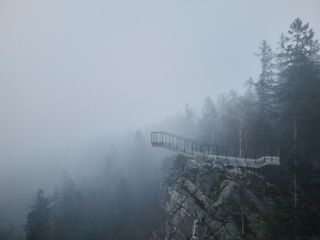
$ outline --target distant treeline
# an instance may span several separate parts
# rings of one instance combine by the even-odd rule
[[[151,148],[147,141],[140,132],[136,132],[134,136],[128,135],[131,141],[124,143],[119,147],[111,147],[106,153],[104,160],[100,161],[100,170],[93,176],[75,181],[67,173],[63,174],[61,181],[51,193],[43,189],[36,192],[27,214],[24,227],[25,237],[21,236],[17,228],[10,225],[0,227],[0,240],[14,239],[41,240],[75,240],[108,239],[112,240],[147,239],[153,230],[157,228],[163,219],[163,214],[159,204],[160,162],[160,157],[156,156],[151,152]],[[93,164],[97,164],[96,159],[87,159]]]

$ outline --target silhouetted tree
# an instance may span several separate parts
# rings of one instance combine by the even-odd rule
[[[282,163],[287,166],[292,183],[289,188],[291,191],[283,196],[289,206],[292,202],[292,207],[287,207],[287,212],[283,214],[291,216],[293,231],[292,238],[312,237],[317,230],[310,222],[316,222],[320,216],[314,216],[318,214],[306,214],[306,207],[317,206],[320,200],[314,195],[310,195],[309,189],[312,189],[319,184],[310,179],[315,176],[309,173],[318,169],[316,162],[312,161],[319,152],[320,130],[319,120],[320,118],[320,107],[319,100],[320,86],[318,53],[319,49],[318,41],[314,39],[314,33],[309,24],[305,24],[298,18],[292,22],[288,31],[288,36],[282,35],[280,52],[277,57],[280,59],[278,69],[280,70],[276,87],[276,94],[278,101],[279,124],[277,126],[281,143],[285,150],[285,154],[282,155]],[[285,159],[289,161],[286,165]]]
[[[290,26],[288,34],[282,42],[282,50],[278,56],[282,59],[281,66],[282,71],[279,74],[279,78],[276,91],[280,106],[279,111],[281,123],[281,127],[287,131],[283,133],[283,137],[290,140],[293,151],[299,151],[305,156],[310,150],[305,151],[305,145],[312,146],[315,139],[310,138],[315,130],[320,130],[320,125],[312,120],[320,116],[319,93],[320,89],[319,70],[319,62],[316,61],[319,49],[318,41],[314,39],[314,34],[313,29],[309,28],[309,24],[304,24],[298,17]],[[316,152],[318,149],[312,149]],[[309,130],[311,126],[312,131]],[[320,137],[318,133],[317,138]]]
[[[35,199],[30,211],[29,212],[27,217],[27,221],[25,226],[26,238],[28,240],[45,240],[50,239],[50,203],[49,199],[45,196],[43,191],[39,190],[36,195]]]
[[[86,231],[86,222],[84,218],[83,211],[83,206],[82,197],[80,193],[76,187],[75,182],[69,177],[65,175],[63,178],[63,183],[61,187],[57,189],[52,199],[53,206],[52,211],[53,216],[52,229],[53,239],[58,240],[74,240],[79,239],[83,236]]]
[[[260,57],[261,71],[259,79],[255,84],[256,93],[257,115],[257,128],[255,133],[256,137],[257,145],[261,147],[265,147],[266,145],[270,145],[274,139],[272,135],[272,122],[274,118],[274,100],[275,74],[274,54],[270,46],[264,39],[259,47],[259,51],[256,55]]]
[[[200,139],[202,142],[212,144],[216,143],[219,125],[219,122],[217,110],[215,106],[215,105],[210,97],[207,97],[204,102],[204,104],[202,110],[202,115],[199,121],[199,125]]]
[[[185,113],[183,125],[184,130],[185,134],[184,135],[189,138],[193,138],[197,135],[196,134],[197,129],[196,131],[195,115],[194,111],[190,106],[189,104],[186,104],[185,109]]]

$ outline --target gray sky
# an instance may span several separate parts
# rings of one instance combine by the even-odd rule
[[[231,89],[241,89],[244,81],[250,76],[257,78],[259,70],[258,62],[254,54],[261,40],[266,39],[275,45],[281,32],[286,31],[291,21],[297,16],[310,23],[317,33],[320,29],[320,2],[316,0],[298,1],[291,0],[283,1],[239,1],[141,1],[43,0],[0,0],[0,73],[1,127],[16,142],[17,135],[50,135],[55,138],[81,137],[77,134],[103,134],[109,131],[115,132],[122,128],[132,129],[165,117],[183,109],[186,102],[196,107],[200,106],[205,96],[213,96]]]
[[[182,111],[186,102],[197,108],[201,106],[205,96],[214,96],[232,89],[241,90],[244,81],[250,76],[257,78],[259,71],[259,64],[254,52],[258,50],[258,45],[264,38],[275,46],[281,32],[286,31],[291,21],[298,16],[310,23],[316,32],[320,32],[320,1],[316,0],[259,1],[255,0],[213,1],[113,1],[91,0],[0,0],[0,107],[1,111],[0,126],[1,165],[7,162],[17,164],[9,159],[19,159],[23,162],[26,155],[40,152],[52,156],[52,152],[58,152],[62,149],[76,148],[97,138],[137,128]]]

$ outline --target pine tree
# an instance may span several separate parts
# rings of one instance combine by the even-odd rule
[[[263,40],[259,48],[260,51],[256,55],[260,57],[261,68],[262,68],[259,78],[258,82],[256,83],[256,87],[258,106],[262,114],[266,115],[271,109],[272,105],[273,88],[275,81],[275,75],[274,68],[275,66],[273,62],[274,58],[274,54],[271,47],[268,44],[265,40]]]
[[[307,187],[306,183],[310,182],[310,169],[315,166],[309,165],[313,153],[319,152],[320,126],[315,120],[320,118],[320,114],[318,101],[320,92],[319,61],[317,63],[319,47],[317,40],[314,40],[314,33],[309,24],[305,24],[298,18],[291,24],[288,32],[288,36],[283,37],[281,43],[281,50],[277,57],[280,59],[280,67],[279,78],[276,90],[277,98],[279,101],[279,110],[280,120],[279,129],[284,129],[281,133],[283,143],[287,143],[285,146],[290,154],[286,157],[289,159],[288,169],[292,180],[292,198],[287,200],[292,200],[293,206],[291,214],[294,225],[294,237],[303,236],[302,229],[306,229],[306,217],[302,206],[307,203],[311,205],[317,203],[315,198],[310,197],[306,194],[307,188],[312,188],[311,184]],[[307,163],[309,168],[304,168]]]
[[[274,95],[275,77],[275,73],[274,54],[270,46],[264,39],[259,47],[259,51],[256,55],[260,57],[261,68],[261,72],[258,80],[255,84],[256,94],[257,114],[256,125],[256,136],[257,148],[262,148],[269,147],[274,140],[272,134],[272,129],[271,124],[273,119],[274,113]]]
[[[278,97],[283,110],[282,114],[289,116],[292,123],[294,133],[292,135],[298,134],[299,129],[299,120],[301,117],[305,117],[306,110],[309,110],[309,103],[314,101],[314,97],[318,92],[313,91],[319,91],[319,82],[317,85],[317,70],[318,66],[314,61],[317,57],[319,49],[317,40],[313,40],[314,34],[313,29],[310,29],[308,24],[303,24],[301,20],[298,18],[291,24],[288,32],[289,36],[285,37],[281,47],[283,51],[277,56],[283,59],[281,63],[283,67],[279,75],[278,89]]]
[[[246,155],[252,157],[256,157],[257,146],[261,146],[261,142],[259,145],[260,135],[258,134],[261,129],[261,124],[258,117],[257,101],[257,97],[254,90],[255,86],[253,81],[250,77],[245,85],[246,89],[245,94],[239,98],[239,102],[237,107],[239,111],[241,118],[240,126],[239,139],[240,155],[244,157]]]
[[[45,240],[50,239],[50,201],[45,196],[43,191],[39,190],[36,195],[33,206],[31,208],[30,212],[28,213],[27,220],[25,227],[26,237],[27,240]]]
[[[308,24],[304,24],[298,17],[290,26],[288,34],[282,42],[281,52],[278,56],[282,60],[281,65],[282,65],[277,88],[277,96],[280,106],[280,115],[282,122],[281,128],[288,130],[282,135],[287,139],[291,139],[289,147],[291,147],[294,154],[299,154],[308,157],[308,152],[318,152],[315,142],[319,142],[319,134],[313,134],[318,132],[320,125],[315,121],[320,115],[319,93],[320,93],[319,63],[318,59],[319,45],[317,40],[314,40],[314,33]],[[313,146],[312,150],[309,146]]]
[[[203,142],[211,144],[216,144],[217,135],[219,126],[219,121],[217,112],[216,107],[211,98],[207,97],[205,100],[202,111],[202,115],[200,121],[199,119],[200,140]]]
[[[79,239],[85,234],[86,224],[83,213],[83,206],[82,197],[80,193],[76,187],[75,183],[69,176],[63,175],[63,183],[60,189],[57,188],[54,195],[52,199],[52,227],[53,239],[58,240],[74,240]]]
[[[183,122],[184,128],[184,130],[186,137],[190,138],[194,138],[195,136],[195,130],[196,132],[195,125],[195,115],[193,110],[188,103],[187,105],[186,103],[185,109],[184,124]]]

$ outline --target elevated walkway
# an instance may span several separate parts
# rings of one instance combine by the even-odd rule
[[[275,152],[273,148],[268,150],[264,149],[261,151],[255,151],[247,152],[245,148],[244,152],[237,149],[233,149],[217,145],[199,143],[195,141],[173,134],[165,132],[151,132],[151,142],[152,146],[164,148],[169,150],[178,152],[185,155],[192,156],[201,155],[205,155],[215,160],[223,165],[228,166],[238,167],[259,168],[268,165],[280,165],[280,151]]]

